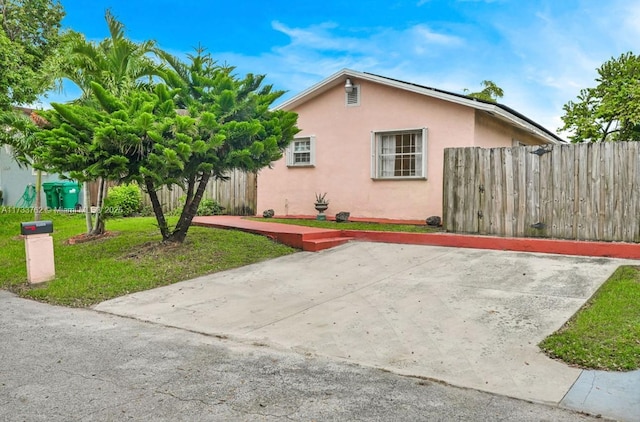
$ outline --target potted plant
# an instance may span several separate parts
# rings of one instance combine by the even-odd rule
[[[322,194],[318,193],[316,195],[315,205],[315,209],[318,211],[319,215],[315,218],[318,220],[326,220],[326,215],[323,213],[327,210],[329,202],[326,198],[327,193]]]

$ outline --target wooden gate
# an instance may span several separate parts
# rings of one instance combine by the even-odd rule
[[[638,219],[640,215],[640,144],[633,142],[582,144],[481,149],[483,148],[451,148],[445,150],[443,198],[443,218],[446,229],[452,232],[486,234],[513,237],[544,237],[569,239],[637,242],[640,238]]]

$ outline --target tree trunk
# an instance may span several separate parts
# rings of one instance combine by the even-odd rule
[[[192,176],[188,179],[187,184],[187,189],[185,195],[185,206],[183,210],[189,207],[193,199],[196,180],[195,182],[195,176]]]
[[[102,213],[102,208],[104,205],[104,199],[106,196],[107,191],[106,186],[106,181],[104,178],[100,178],[98,191],[97,200],[96,218],[95,225],[90,233],[92,235],[99,235],[104,234],[105,230],[105,224],[104,219]]]
[[[40,195],[42,183],[42,171],[37,169],[36,175],[35,198],[35,204],[34,221],[40,221],[41,217],[41,210],[42,206],[41,199],[41,195]]]
[[[85,219],[86,223],[87,233],[91,233],[93,229],[93,222],[92,218],[90,198],[89,184],[86,180],[83,184],[83,200],[85,208]]]
[[[162,235],[163,241],[168,241],[170,236],[168,225],[165,218],[163,210],[158,198],[153,181],[149,178],[145,178],[145,185],[151,201],[153,210],[160,230]]]
[[[198,184],[198,186],[193,198],[188,207],[185,205],[178,222],[175,227],[175,228],[167,240],[171,242],[182,243],[185,239],[189,228],[193,219],[197,213],[198,207],[203,197],[206,186],[210,178],[210,174],[207,174],[202,176]]]

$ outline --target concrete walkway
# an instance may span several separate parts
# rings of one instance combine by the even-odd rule
[[[408,375],[432,378],[452,384],[537,402],[559,405],[628,421],[640,419],[640,403],[628,397],[624,415],[598,406],[592,378],[591,390],[571,396],[572,386],[586,385],[582,379],[586,372],[548,358],[537,348],[537,343],[564,324],[585,302],[619,265],[637,262],[624,260],[412,245],[354,242],[316,253],[302,252],[269,261],[107,301],[96,306],[96,310],[224,337],[251,344],[265,344],[302,353],[327,356]],[[640,374],[634,378],[627,385],[637,386],[628,394],[637,394]]]

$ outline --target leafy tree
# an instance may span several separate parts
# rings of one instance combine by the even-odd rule
[[[161,75],[162,66],[148,54],[155,52],[156,46],[154,41],[147,41],[136,43],[126,38],[124,25],[115,18],[109,9],[105,13],[105,18],[110,36],[98,43],[87,41],[82,34],[72,32],[69,36],[69,41],[66,45],[67,59],[61,66],[59,77],[70,80],[82,90],[82,95],[76,102],[87,104],[93,101],[91,94],[91,83],[96,82],[117,97],[123,96],[135,89],[142,88],[151,91],[153,77]]]
[[[46,122],[43,129],[37,134],[38,146],[34,152],[38,162],[34,167],[38,169],[63,174],[82,183],[101,177],[108,177],[110,169],[106,169],[99,165],[103,153],[98,145],[93,143],[94,131],[104,119],[103,114],[90,105],[70,104],[62,104],[52,103],[53,110],[46,110],[37,112]],[[91,234],[99,234],[92,230],[89,217],[87,231]],[[85,195],[87,189],[85,183]],[[87,209],[89,204],[85,203]]]
[[[74,178],[89,174],[115,177],[124,182],[135,181],[144,186],[150,196],[156,218],[164,241],[171,242],[183,242],[203,196],[206,185],[211,177],[223,177],[225,170],[236,168],[254,172],[278,159],[297,131],[296,124],[297,116],[290,112],[269,110],[269,106],[281,93],[271,93],[271,87],[260,88],[262,78],[249,75],[243,79],[232,76],[230,68],[216,66],[209,57],[198,54],[189,66],[185,66],[199,95],[198,101],[189,96],[189,109],[181,109],[176,103],[185,104],[180,89],[170,89],[164,84],[158,84],[152,94],[140,88],[118,98],[97,83],[91,83],[92,98],[90,104],[53,104],[54,110],[41,112],[51,125],[40,134],[46,146],[38,150],[51,166],[67,169]],[[163,186],[183,185],[187,192],[187,200],[177,223],[173,228],[169,227],[156,192]]]
[[[15,105],[32,103],[42,94],[53,86],[54,80],[51,70],[52,61],[60,42],[60,27],[64,12],[60,2],[51,0],[0,0],[0,70],[0,110],[8,111]]]
[[[35,114],[31,113],[31,110],[17,108],[12,111],[0,112],[0,125],[3,129],[0,132],[0,145],[5,144],[12,146],[13,158],[17,162],[19,167],[37,166],[36,158],[34,155],[34,151],[39,144],[37,134],[40,130],[38,123],[42,123]],[[42,207],[40,195],[42,180],[42,171],[37,169],[36,176],[36,200],[34,212],[34,220],[39,221]]]
[[[481,91],[469,93],[469,89],[464,89],[465,95],[482,100],[492,102],[497,102],[498,99],[502,98],[504,94],[503,90],[499,87],[493,82],[489,80],[483,80],[481,84],[485,87]]]
[[[66,61],[59,65],[59,77],[70,80],[82,90],[82,96],[75,103],[92,107],[98,110],[103,110],[103,106],[98,102],[93,94],[93,84],[97,83],[100,87],[109,91],[111,95],[117,98],[125,97],[135,90],[153,90],[152,77],[161,74],[162,66],[150,57],[155,48],[155,43],[151,41],[136,43],[126,38],[124,25],[120,22],[107,9],[105,17],[110,36],[98,43],[86,41],[82,34],[71,32],[65,45]],[[96,160],[107,152],[100,150],[100,144],[95,144],[80,156],[73,156],[79,161],[81,157],[86,160],[84,169],[79,168],[80,162],[69,163],[65,166],[64,160],[56,162],[56,167],[64,171],[72,171],[75,179],[84,182],[85,201],[87,217],[87,231],[92,234],[104,233],[105,225],[102,210],[107,191],[105,183],[109,180],[119,180],[119,174],[108,172],[96,165]],[[93,224],[89,206],[88,189],[87,182],[96,180],[99,182],[95,224]],[[87,139],[93,139],[92,129],[96,126],[93,121],[82,129]],[[91,114],[85,110],[81,112],[84,116]],[[57,155],[53,151],[52,156]]]
[[[247,171],[256,171],[281,158],[283,152],[297,131],[297,114],[281,110],[270,111],[271,104],[282,95],[284,91],[274,91],[271,85],[262,86],[265,76],[249,74],[242,78],[235,77],[233,67],[218,65],[203,48],[198,48],[195,55],[189,55],[190,63],[186,64],[166,53],[158,52],[171,68],[162,76],[171,88],[176,89],[175,104],[183,116],[177,116],[177,126],[182,134],[173,140],[165,140],[163,145],[156,144],[142,173],[143,180],[165,241],[182,242],[185,238],[193,218],[196,214],[207,184],[211,178],[225,178],[228,171],[235,169]],[[179,185],[186,191],[185,203],[177,223],[173,229],[168,228],[156,191],[163,186]],[[179,153],[183,150],[190,150],[188,155]],[[164,164],[175,160],[174,166]]]
[[[598,68],[597,87],[582,89],[575,102],[570,100],[563,108],[565,114],[561,117],[565,125],[559,129],[570,132],[569,138],[572,142],[635,141],[640,140],[640,58],[629,51],[616,58],[612,58]]]
[[[46,0],[0,0],[0,127],[0,145],[7,144],[13,147],[14,157],[20,166],[32,164],[32,152],[36,145],[37,125],[20,109],[14,106],[35,102],[37,97],[55,85],[52,73],[57,57],[56,53],[61,43],[60,23],[64,15],[63,9],[58,1]],[[41,207],[40,198],[41,172],[37,171],[35,219],[39,220]]]

